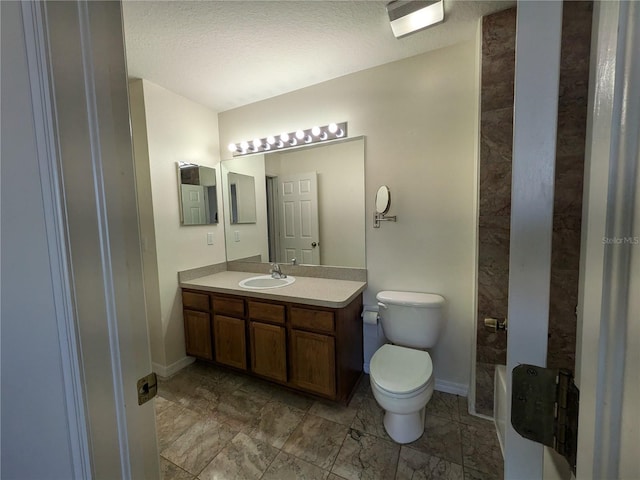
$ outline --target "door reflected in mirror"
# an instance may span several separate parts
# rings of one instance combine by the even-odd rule
[[[192,225],[218,224],[218,205],[216,183],[216,169],[185,162],[180,162],[176,165],[178,169],[179,189],[180,217],[181,225],[187,226]]]
[[[343,141],[285,151],[239,157],[221,162],[223,183],[230,173],[255,177],[256,220],[254,225],[234,224],[234,192],[223,184],[227,260],[290,263],[324,265],[365,268],[364,136]]]

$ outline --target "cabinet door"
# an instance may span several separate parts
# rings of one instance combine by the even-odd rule
[[[252,371],[257,374],[266,377],[284,382],[287,380],[286,352],[286,335],[284,327],[257,322],[251,322],[250,327],[251,357],[251,361]]]
[[[335,398],[336,389],[335,354],[335,342],[334,337],[293,329],[290,332],[290,356],[292,379],[292,383],[303,389]]]
[[[244,320],[220,315],[214,315],[214,330],[215,352],[215,358],[217,362],[237,368],[246,370],[247,366],[246,359],[246,345],[245,324]]]
[[[189,310],[184,309],[183,313],[185,330],[185,334],[186,354],[200,358],[213,360],[212,350],[211,327],[210,316],[208,313]]]

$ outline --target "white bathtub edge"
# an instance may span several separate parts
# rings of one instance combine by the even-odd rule
[[[504,459],[504,440],[506,425],[507,398],[506,377],[506,365],[496,365],[494,380],[494,423],[498,438],[501,451]]]

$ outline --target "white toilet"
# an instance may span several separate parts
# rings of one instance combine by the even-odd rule
[[[433,347],[437,341],[444,322],[442,310],[445,300],[442,296],[436,294],[392,291],[382,291],[377,294],[380,319],[385,336],[392,344],[385,344],[375,352],[370,362],[370,381],[373,394],[377,402],[385,411],[384,422],[385,430],[394,441],[402,444],[411,442],[423,435],[425,420],[425,408],[434,391],[433,367],[430,355],[424,349]]]

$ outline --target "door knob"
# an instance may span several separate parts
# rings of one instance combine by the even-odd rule
[[[311,245],[314,249],[319,243],[317,242],[312,242]]]
[[[493,318],[485,318],[484,321],[485,327],[492,329],[496,331],[507,330],[507,318],[503,321]]]

